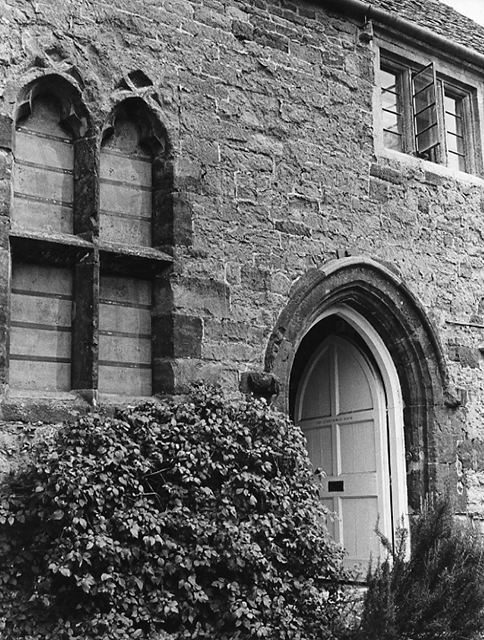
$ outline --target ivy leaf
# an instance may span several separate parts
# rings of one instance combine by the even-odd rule
[[[37,443],[31,468],[14,478],[15,491],[0,512],[0,560],[5,569],[0,587],[0,608],[10,637],[122,640],[129,638],[175,640],[195,638],[277,638],[281,637],[326,640],[330,637],[328,605],[328,588],[338,593],[338,580],[346,575],[342,567],[342,552],[329,536],[321,520],[322,507],[300,429],[259,400],[228,401],[219,389],[199,388],[185,400],[153,402],[117,410],[114,416],[84,415],[75,423],[53,429],[51,440]]]

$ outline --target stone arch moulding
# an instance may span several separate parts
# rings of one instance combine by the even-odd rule
[[[154,159],[160,155],[166,157],[169,151],[169,144],[168,135],[165,127],[153,112],[147,103],[140,97],[134,95],[130,95],[119,102],[111,112],[103,128],[103,139],[112,134],[116,119],[122,111],[134,122],[139,126],[140,132],[140,140],[150,151]]]
[[[440,341],[421,304],[398,275],[377,261],[364,257],[351,257],[331,261],[322,268],[309,271],[294,285],[288,304],[280,315],[267,347],[264,370],[275,375],[281,383],[281,392],[276,402],[283,411],[290,412],[291,376],[296,355],[304,338],[313,327],[328,316],[339,316],[355,328],[370,350],[384,375],[395,375],[398,380],[403,401],[403,418],[409,504],[413,509],[418,510],[423,496],[436,489],[438,484],[435,433],[435,425],[443,421],[443,406],[448,387],[448,376]]]
[[[61,117],[60,124],[72,137],[74,148],[74,233],[89,239],[92,233],[93,222],[97,216],[96,168],[97,164],[96,154],[93,143],[94,125],[91,115],[83,99],[82,88],[71,78],[57,72],[49,72],[42,75],[38,75],[24,84],[17,94],[13,122],[13,136],[18,123],[30,116],[36,99],[48,97],[54,98],[59,104]]]
[[[90,123],[89,115],[86,107],[82,100],[81,92],[70,79],[66,79],[63,75],[56,73],[49,73],[45,75],[39,76],[25,84],[18,94],[15,113],[14,123],[29,116],[32,110],[32,106],[35,99],[46,95],[54,96],[59,102],[61,109],[61,124],[71,132],[75,139],[86,136]]]

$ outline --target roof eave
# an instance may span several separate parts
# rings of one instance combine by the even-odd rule
[[[319,0],[322,4],[335,11],[345,13],[366,20],[372,20],[383,25],[394,29],[453,55],[458,58],[479,67],[484,68],[484,55],[473,49],[455,42],[428,28],[417,24],[390,11],[361,0]]]

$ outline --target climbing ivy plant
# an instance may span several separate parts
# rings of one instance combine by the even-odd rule
[[[54,438],[38,446],[28,468],[12,477],[0,497],[0,625],[4,639],[57,640],[72,638],[115,640],[131,638],[221,640],[268,638],[307,640],[332,638],[332,629],[338,622],[342,550],[331,540],[322,521],[322,508],[301,433],[285,416],[257,400],[227,401],[219,390],[201,388],[183,402],[163,401],[120,410],[113,417],[92,414],[60,429]]]

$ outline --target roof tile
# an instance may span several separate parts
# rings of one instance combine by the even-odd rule
[[[457,43],[476,50],[480,53],[484,53],[484,27],[445,4],[436,0],[390,0],[368,0],[368,4],[385,9],[419,25],[427,28]]]

